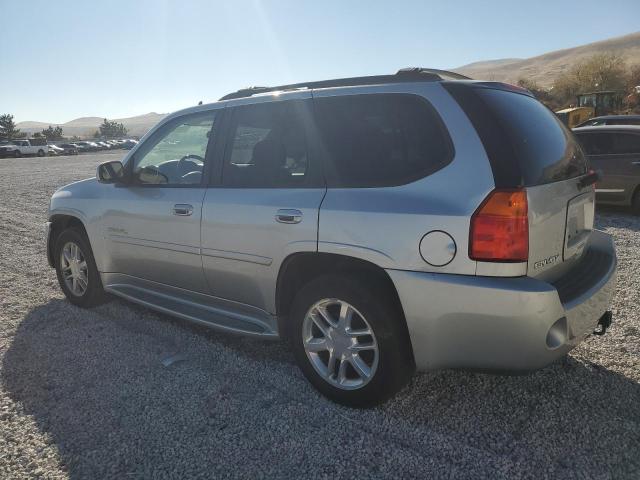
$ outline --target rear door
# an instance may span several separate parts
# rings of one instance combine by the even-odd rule
[[[590,131],[586,132],[576,132],[587,154],[590,165],[597,170],[601,170],[603,177],[599,180],[596,191],[598,199],[608,203],[630,203],[635,190],[640,183],[640,128],[638,133],[610,130],[603,132]]]
[[[516,87],[490,82],[481,82],[468,85],[447,85],[448,89],[458,101],[470,118],[482,140],[490,160],[496,187],[502,189],[525,188],[527,194],[529,226],[529,259],[526,270],[529,276],[544,278],[550,281],[558,277],[581,256],[593,228],[595,195],[592,186],[580,186],[580,179],[587,174],[587,163],[582,150],[572,134],[550,110],[525,91]]]
[[[296,92],[285,96],[294,99],[248,104],[227,109],[231,116],[229,124],[221,180],[207,190],[202,211],[202,258],[205,274],[211,294],[220,299],[220,308],[242,309],[240,303],[275,314],[275,292],[280,266],[286,257],[297,252],[317,252],[318,212],[326,190],[310,136],[311,109],[309,92]]]

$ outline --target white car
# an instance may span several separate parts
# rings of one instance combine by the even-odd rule
[[[28,139],[24,140],[14,140],[11,144],[0,147],[0,156],[12,156],[17,158],[28,155],[36,155],[40,157],[46,156],[48,152],[48,146],[45,139]]]

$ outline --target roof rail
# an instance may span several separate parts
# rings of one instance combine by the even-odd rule
[[[422,81],[429,82],[445,80],[467,80],[471,78],[456,73],[442,70],[421,68],[417,67],[410,67],[399,70],[396,74],[388,75],[367,76],[298,83],[271,87],[255,86],[241,89],[223,96],[219,100],[226,100],[249,97],[256,94],[280,91],[351,86],[357,86],[407,82],[417,82]]]
[[[423,74],[427,73],[439,76],[441,80],[471,80],[471,78],[461,74],[454,72],[445,70],[425,68],[419,67],[407,67],[399,70],[395,75],[418,74]]]

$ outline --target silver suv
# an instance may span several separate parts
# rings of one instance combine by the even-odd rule
[[[94,178],[64,186],[51,197],[47,252],[66,297],[75,305],[89,307],[103,301],[107,292],[181,318],[231,332],[288,340],[300,367],[313,386],[332,400],[352,406],[376,405],[402,388],[416,369],[466,368],[515,371],[540,368],[562,356],[595,330],[602,334],[612,319],[608,307],[615,285],[616,257],[611,237],[594,229],[594,180],[574,136],[527,91],[506,84],[473,81],[448,72],[408,68],[392,75],[334,80],[237,91],[214,103],[179,111],[162,120],[123,160],[101,164]]]

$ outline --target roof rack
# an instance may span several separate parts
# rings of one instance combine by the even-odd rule
[[[226,100],[249,97],[256,94],[281,91],[349,86],[357,86],[407,82],[414,82],[425,81],[429,82],[447,80],[470,80],[470,78],[457,73],[443,70],[422,68],[418,67],[409,67],[398,70],[397,74],[345,78],[283,85],[271,87],[255,86],[241,89],[223,96],[219,100]]]

